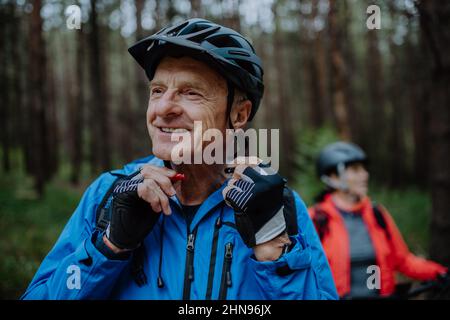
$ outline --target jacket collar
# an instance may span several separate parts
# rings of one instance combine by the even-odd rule
[[[205,216],[213,209],[221,205],[224,200],[222,193],[222,189],[223,190],[227,184],[229,179],[227,179],[218,189],[209,195],[207,199],[203,202],[195,215],[192,221],[190,226],[190,230],[194,230],[194,229]],[[146,164],[151,164],[157,166],[164,166],[164,161],[155,157],[150,159],[150,161]],[[181,203],[176,195],[170,198],[181,210]]]
[[[370,197],[366,196],[357,203],[352,206],[349,211],[356,214],[363,213],[366,211],[366,208],[371,206],[371,202]],[[327,194],[324,199],[324,205],[328,207],[331,207],[337,210],[339,209],[334,202],[332,196],[332,194]],[[326,210],[329,211],[331,210]]]

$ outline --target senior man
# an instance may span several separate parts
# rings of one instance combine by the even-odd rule
[[[102,174],[87,190],[54,247],[44,260],[23,297],[27,299],[336,299],[337,295],[327,260],[304,204],[298,195],[287,188],[285,179],[265,166],[236,165],[231,177],[227,176],[224,164],[194,164],[173,162],[173,150],[177,143],[174,134],[194,135],[194,121],[201,121],[202,130],[215,129],[226,135],[226,129],[243,129],[256,113],[263,94],[263,67],[250,43],[238,32],[203,19],[191,19],[174,26],[166,28],[132,46],[129,51],[145,71],[150,81],[150,93],[146,121],[153,148],[153,155],[130,163],[122,169]]]

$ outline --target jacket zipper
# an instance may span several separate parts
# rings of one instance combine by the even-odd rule
[[[194,270],[193,266],[194,254],[194,246],[195,238],[197,231],[197,225],[191,233],[190,230],[190,226],[187,226],[188,241],[186,248],[186,260],[184,281],[183,294],[183,300],[190,300],[191,285],[194,278]],[[205,215],[205,217],[218,208],[223,203],[221,202],[209,210]],[[172,202],[178,207],[181,212],[183,212],[182,208],[174,201],[171,199],[168,200]]]
[[[211,252],[209,269],[207,287],[206,297],[205,300],[211,300],[212,296],[212,288],[214,279],[215,267],[217,251],[219,231],[222,225],[221,217],[219,216],[216,220],[214,229],[214,233],[212,243],[212,248]]]
[[[187,300],[190,299],[190,294],[192,281],[194,280],[194,268],[193,263],[195,244],[196,228],[193,233],[189,233],[186,248],[186,257],[185,274],[184,283],[183,296],[183,300]]]
[[[232,262],[233,244],[229,242],[225,246],[225,252],[223,265],[221,282],[219,294],[219,300],[225,300],[227,296],[227,292],[228,288],[232,286],[231,265]]]

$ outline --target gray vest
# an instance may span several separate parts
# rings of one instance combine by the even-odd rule
[[[377,297],[379,294],[379,290],[375,289],[369,289],[367,285],[367,279],[371,274],[366,272],[368,267],[376,264],[376,258],[374,249],[367,227],[362,218],[361,214],[343,211],[344,210],[339,209],[340,214],[344,220],[346,228],[348,232],[350,245],[351,273],[351,290],[348,298],[364,298]]]

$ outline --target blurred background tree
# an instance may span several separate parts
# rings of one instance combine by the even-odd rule
[[[126,51],[130,45],[170,23],[175,23],[191,17],[203,17],[239,30],[249,38],[264,62],[266,91],[259,113],[252,125],[256,128],[280,128],[281,171],[309,205],[321,187],[314,170],[314,160],[321,147],[337,139],[351,140],[362,146],[370,156],[372,196],[390,208],[408,243],[416,251],[450,266],[449,141],[449,80],[450,6],[445,0],[223,0],[0,0],[0,159],[0,251],[4,252],[0,268],[0,297],[18,297],[30,280],[43,257],[51,247],[74,208],[83,190],[99,173],[119,167],[132,160],[152,153],[145,123],[148,89],[145,75]],[[366,26],[367,6],[377,4],[381,10],[381,29],[369,30]],[[81,29],[67,29],[66,7],[80,5],[82,14]]]

